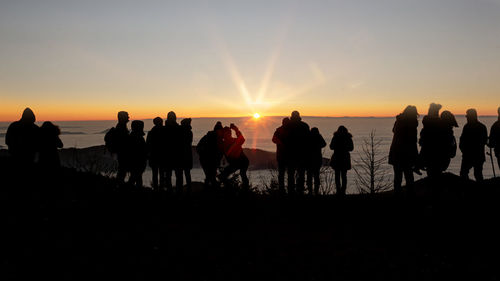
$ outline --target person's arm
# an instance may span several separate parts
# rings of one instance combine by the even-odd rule
[[[335,142],[334,144],[335,140],[335,136],[334,136],[331,141],[330,146],[329,146],[331,150],[334,150],[335,148]]]
[[[354,148],[352,138],[349,138],[348,145],[348,151],[353,151]]]
[[[498,127],[500,127],[495,125],[499,124],[497,122],[493,124],[490,130],[490,134],[488,142],[488,146],[492,148],[496,147],[496,141],[498,137]]]
[[[320,148],[324,148],[326,145],[326,143],[323,137],[321,136],[323,135],[319,135],[320,141]]]
[[[273,135],[272,142],[276,144],[282,144],[282,142],[280,138],[279,137],[279,132],[280,131],[276,130]]]
[[[57,136],[56,141],[56,147],[59,148],[63,148],[63,143],[61,139]]]
[[[486,126],[483,125],[482,128],[483,128],[482,132],[482,136],[481,143],[483,146],[487,144],[488,140],[488,135]]]

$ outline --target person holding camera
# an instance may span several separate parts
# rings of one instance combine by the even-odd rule
[[[237,126],[232,123],[231,122],[230,127],[223,127],[223,135],[222,148],[223,152],[228,164],[224,169],[220,176],[220,177],[223,182],[227,182],[229,175],[240,169],[240,174],[243,188],[249,188],[249,180],[246,173],[248,169],[249,165],[249,160],[245,154],[244,154],[242,146],[245,141],[245,139],[240,131]],[[236,135],[236,138],[232,137],[232,133],[233,129]]]

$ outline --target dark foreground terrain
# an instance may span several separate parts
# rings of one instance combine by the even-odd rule
[[[481,185],[461,180],[453,175],[445,175],[435,184],[426,179],[417,183],[417,197],[404,196],[396,197],[390,193],[375,196],[353,195],[341,200],[333,196],[294,198],[286,198],[233,191],[195,192],[190,196],[168,194],[130,188],[116,189],[113,180],[64,168],[59,174],[29,172],[20,177],[10,166],[2,163],[1,203],[0,280],[19,279],[33,280],[42,278],[76,280],[119,279],[153,280],[259,280],[269,279],[290,280],[439,280],[459,277],[474,280],[498,280],[500,276],[500,233],[498,229],[500,212],[500,184],[497,178]]]

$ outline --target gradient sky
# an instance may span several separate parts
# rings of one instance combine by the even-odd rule
[[[0,8],[0,121],[17,120],[25,106],[30,106],[41,120],[69,120],[114,119],[118,110],[127,110],[133,119],[163,116],[170,110],[176,111],[178,116],[243,116],[258,112],[265,115],[287,115],[293,110],[299,110],[303,115],[328,116],[393,116],[410,103],[418,106],[420,113],[425,113],[430,102],[441,102],[444,108],[462,115],[468,107],[476,107],[481,115],[495,114],[500,102],[500,1],[471,0],[315,1],[236,1],[104,1],[46,1],[1,0]]]

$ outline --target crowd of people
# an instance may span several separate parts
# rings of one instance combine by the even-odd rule
[[[493,150],[500,167],[500,107],[498,111],[499,119],[492,125],[489,137],[486,126],[480,122],[475,109],[468,109],[466,113],[467,121],[457,144],[453,129],[459,125],[453,114],[445,109],[440,115],[441,105],[432,103],[422,121],[422,128],[418,137],[418,112],[415,106],[409,105],[396,118],[393,129],[393,136],[388,159],[394,170],[394,189],[396,193],[401,193],[403,176],[409,189],[414,185],[414,173],[420,174],[423,169],[431,179],[437,177],[447,169],[458,148],[462,153],[460,176],[468,179],[469,171],[473,168],[476,181],[483,181],[483,169],[487,145]],[[128,182],[139,187],[143,186],[143,174],[149,162],[152,173],[152,187],[156,190],[174,190],[171,175],[175,175],[175,190],[182,192],[185,184],[187,193],[191,191],[191,170],[193,166],[193,136],[190,117],[183,119],[179,124],[173,111],[169,112],[165,121],[160,117],[153,118],[153,128],[145,136],[144,121],[137,120],[131,121],[131,130],[128,129],[129,117],[127,112],[121,110],[118,114],[118,124],[107,132],[104,139],[107,149],[115,155],[118,163],[117,180],[119,184],[124,183],[128,173]],[[298,111],[293,111],[290,117],[284,118],[272,137],[272,141],[276,144],[276,156],[278,168],[278,189],[281,194],[304,194],[307,186],[308,193],[318,195],[321,187],[320,170],[323,165],[322,149],[326,146],[325,140],[316,127],[311,128],[303,121]],[[195,147],[205,176],[205,187],[216,188],[222,184],[227,186],[231,175],[239,171],[242,188],[249,188],[248,170],[249,160],[242,149],[245,139],[236,124],[224,125],[219,122],[203,136]],[[32,167],[38,154],[38,162],[45,170],[60,167],[58,149],[63,147],[59,128],[48,120],[39,127],[35,123],[35,115],[30,108],[26,108],[20,120],[9,124],[5,139],[14,164],[23,167]],[[346,195],[347,183],[347,171],[351,169],[350,152],[354,150],[353,137],[345,126],[339,126],[333,136],[329,146],[333,153],[329,163],[335,172],[336,193],[340,196]],[[222,159],[228,164],[221,169]],[[285,173],[288,177],[285,190]]]
[[[400,192],[403,175],[404,175],[407,187],[412,188],[414,181],[413,173],[421,174],[420,170],[425,170],[429,178],[435,178],[448,169],[451,159],[456,156],[457,144],[453,129],[459,125],[451,112],[446,110],[439,114],[442,106],[433,102],[429,107],[428,114],[423,117],[419,140],[417,131],[418,123],[418,113],[415,106],[408,106],[402,113],[397,116],[393,129],[394,134],[389,155],[389,162],[394,168],[394,188],[396,192]],[[460,177],[468,179],[470,171],[473,167],[476,181],[483,181],[483,167],[485,160],[485,150],[486,144],[494,150],[500,167],[500,107],[498,110],[499,120],[492,125],[489,138],[486,126],[479,121],[477,111],[469,108],[466,113],[467,122],[464,127],[458,143],[458,147],[462,153],[462,159],[460,171]],[[420,153],[417,147],[417,142],[420,147]]]

